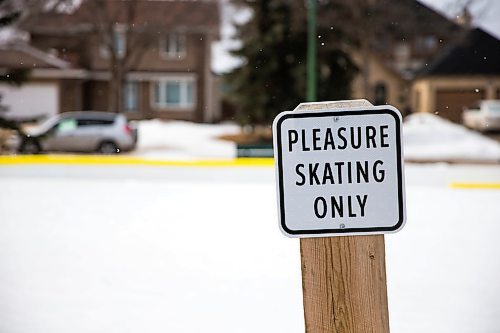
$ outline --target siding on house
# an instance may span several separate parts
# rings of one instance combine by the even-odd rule
[[[356,76],[353,82],[352,97],[355,98],[362,98],[370,100],[374,104],[389,104],[394,106],[399,109],[402,113],[406,112],[409,102],[407,97],[409,94],[409,82],[401,77],[397,72],[386,66],[384,66],[382,61],[375,57],[371,57],[369,60],[370,73],[368,79],[369,88],[368,95],[365,94],[364,89],[364,78],[360,75]],[[381,101],[377,101],[377,97],[375,91],[377,86],[381,86],[385,87],[385,98]]]

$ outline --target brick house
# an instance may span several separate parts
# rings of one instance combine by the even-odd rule
[[[112,41],[116,56],[121,57],[129,50],[128,31],[134,30],[138,40],[150,41],[144,44],[133,60],[133,65],[128,67],[124,76],[122,95],[122,110],[132,119],[158,118],[163,119],[179,119],[203,122],[211,122],[220,119],[220,107],[213,75],[211,71],[211,45],[219,36],[219,10],[217,1],[135,1],[134,14],[131,22],[122,9],[124,2],[117,0],[106,0],[106,5],[114,11]],[[104,47],[103,35],[96,33],[96,22],[102,13],[94,10],[88,5],[93,0],[85,0],[80,7],[69,13],[47,13],[26,19],[20,26],[29,36],[28,40],[13,42],[0,47],[0,69],[29,68],[30,72],[29,80],[19,87],[0,86],[1,102],[11,108],[12,117],[23,118],[36,117],[61,112],[84,110],[109,110],[109,97],[111,56],[108,49]]]

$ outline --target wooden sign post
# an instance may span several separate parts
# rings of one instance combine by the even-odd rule
[[[373,236],[354,236],[319,238],[304,238],[300,240],[301,252],[305,324],[307,333],[331,333],[378,332],[385,333],[389,332],[389,324],[386,279],[384,239],[383,234]]]
[[[389,332],[389,323],[386,278],[384,233],[398,231],[403,227],[405,220],[404,185],[401,139],[401,116],[396,109],[389,107],[375,107],[365,100],[301,104],[296,110],[278,115],[273,125],[276,166],[280,228],[288,237],[300,237],[305,324],[307,333],[326,333]]]

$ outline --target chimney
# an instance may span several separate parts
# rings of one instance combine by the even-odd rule
[[[469,7],[469,3],[467,3],[463,8],[460,13],[456,16],[454,22],[465,28],[469,28],[473,25],[472,24],[473,17],[468,7]]]

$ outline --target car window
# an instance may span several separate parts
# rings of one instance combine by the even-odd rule
[[[57,116],[52,116],[40,124],[38,128],[38,131],[41,133],[49,131],[56,129],[59,123],[59,119],[61,119]]]
[[[77,122],[78,127],[87,126],[105,125],[109,125],[113,124],[114,121],[111,119],[78,119]]]
[[[57,128],[58,132],[66,132],[74,130],[77,128],[77,121],[74,119],[68,118],[70,119],[64,119],[60,121],[57,125]]]

